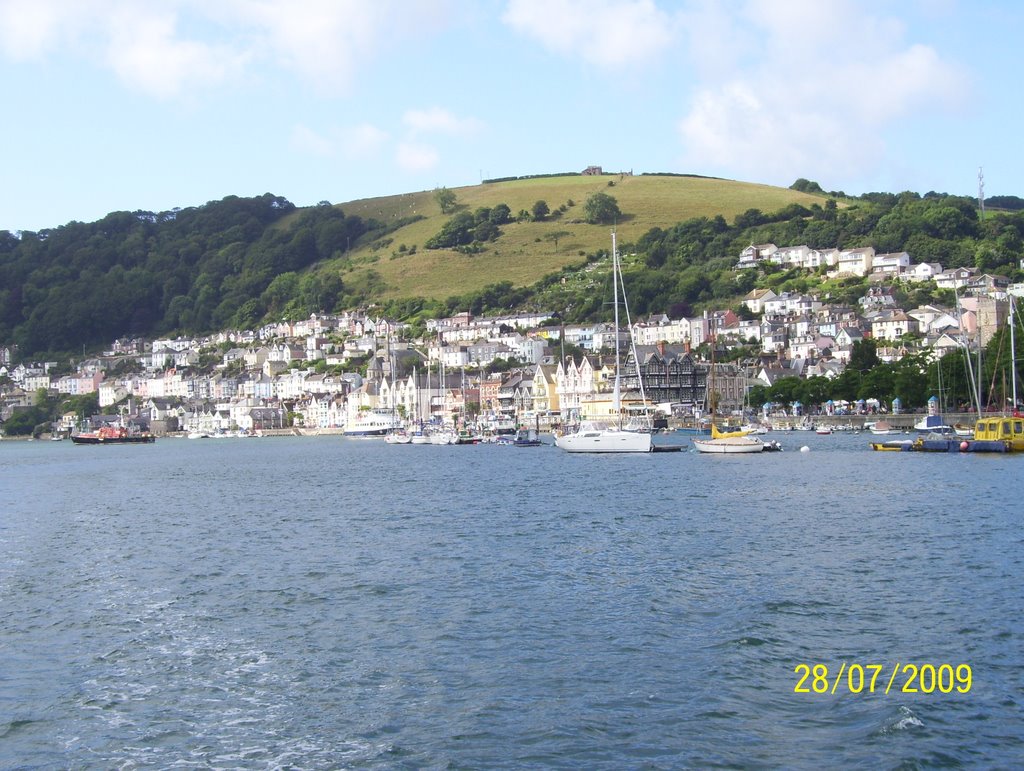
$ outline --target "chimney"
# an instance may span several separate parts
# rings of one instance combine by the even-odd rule
[[[657,349],[660,356],[663,357],[665,356],[665,341],[660,339],[657,343]]]

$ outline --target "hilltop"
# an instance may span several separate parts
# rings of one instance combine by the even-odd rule
[[[609,226],[583,223],[582,205],[589,195],[599,192],[614,196],[624,217],[616,224],[620,244],[631,244],[653,228],[667,229],[687,219],[721,216],[729,221],[751,209],[772,213],[794,203],[807,207],[825,202],[822,196],[765,185],[693,176],[604,174],[591,176],[565,175],[499,181],[452,189],[460,209],[470,211],[505,203],[514,215],[521,210],[530,211],[538,200],[545,201],[554,214],[541,221],[518,221],[502,226],[503,235],[479,254],[463,254],[451,249],[425,250],[422,245],[453,215],[441,213],[433,190],[336,204],[347,215],[384,223],[400,223],[410,218],[421,218],[392,230],[385,238],[358,245],[342,258],[323,266],[338,268],[346,285],[360,286],[372,285],[379,300],[415,296],[438,300],[479,290],[488,285],[507,281],[516,287],[528,287],[544,275],[585,262],[585,255],[609,249]],[[565,233],[555,241],[551,236],[559,232]],[[564,205],[564,213],[556,213]]]

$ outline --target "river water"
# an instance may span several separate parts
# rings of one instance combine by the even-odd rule
[[[665,769],[724,767],[1019,767],[1024,765],[1024,561],[1020,519],[1024,457],[871,452],[866,435],[777,434],[786,451],[758,456],[653,455],[585,456],[541,448],[402,446],[336,437],[159,441],[147,446],[77,447],[65,442],[0,442],[0,763],[1,768],[465,768]]]

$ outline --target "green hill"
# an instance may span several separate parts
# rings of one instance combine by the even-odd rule
[[[757,285],[779,291],[820,291],[834,300],[854,301],[862,289],[843,279],[823,287],[822,278],[763,264],[759,270],[734,271],[738,252],[750,243],[805,244],[813,248],[873,247],[880,252],[906,251],[916,260],[1002,272],[1015,282],[1024,279],[1024,210],[993,212],[980,219],[975,200],[942,194],[872,193],[854,198],[724,180],[674,175],[566,175],[496,181],[454,189],[456,210],[442,214],[435,190],[298,209],[281,196],[234,197],[169,212],[115,212],[93,223],[74,222],[40,232],[0,233],[0,345],[17,344],[22,358],[50,353],[57,357],[103,346],[118,337],[202,334],[229,328],[253,329],[266,321],[377,304],[379,310],[401,320],[421,320],[463,310],[481,313],[531,305],[559,311],[564,321],[599,320],[609,314],[607,260],[611,226],[584,223],[587,198],[599,192],[613,197],[620,213],[615,224],[626,265],[624,278],[633,312],[689,313],[715,307],[738,307],[737,298]],[[459,249],[426,249],[454,230]],[[539,200],[552,212],[541,222],[530,215]],[[504,204],[512,217],[478,217],[482,210],[501,211]],[[908,300],[927,301],[927,292]]]
[[[617,225],[619,244],[631,244],[654,227],[665,229],[688,219],[720,215],[729,221],[751,208],[770,213],[795,203],[805,206],[824,203],[823,197],[771,186],[691,176],[617,175],[595,176],[555,176],[502,181],[452,189],[461,208],[470,211],[505,203],[514,215],[521,210],[530,211],[537,200],[544,200],[553,212],[566,205],[566,211],[541,222],[525,221],[502,225],[503,235],[479,254],[463,254],[452,249],[426,250],[422,245],[440,230],[451,214],[442,214],[432,191],[352,201],[336,205],[347,215],[376,220],[386,225],[412,217],[423,218],[390,232],[387,237],[359,246],[329,265],[340,270],[344,283],[356,286],[364,285],[374,270],[375,295],[383,299],[418,296],[437,300],[476,291],[491,283],[509,282],[515,287],[529,286],[544,275],[584,261],[582,255],[610,248],[609,226],[584,224],[582,209],[587,196],[601,191],[615,197],[623,217]],[[558,232],[566,233],[556,242],[549,237]]]

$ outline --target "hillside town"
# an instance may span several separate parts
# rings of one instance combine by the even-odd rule
[[[371,411],[388,410],[409,422],[453,424],[473,420],[485,426],[501,422],[549,427],[580,420],[600,420],[611,411],[616,328],[607,323],[561,324],[551,311],[476,318],[468,312],[425,322],[425,333],[412,337],[409,325],[375,315],[369,309],[271,323],[254,330],[226,330],[206,337],[115,340],[106,352],[77,361],[73,371],[57,374],[55,362],[19,361],[16,347],[0,347],[1,421],[32,405],[40,391],[71,396],[95,394],[106,417],[95,416],[92,421],[127,420],[157,435],[183,433],[208,435],[276,430],[343,432]],[[973,268],[944,269],[934,262],[913,263],[908,253],[876,254],[873,249],[829,250],[752,244],[739,255],[737,270],[756,269],[763,263],[867,280],[868,289],[855,306],[837,305],[815,295],[755,289],[742,299],[743,315],[732,309],[707,311],[688,319],[660,314],[633,321],[631,346],[625,331],[620,332],[627,409],[641,407],[641,394],[668,418],[689,419],[708,410],[710,361],[697,357],[696,349],[711,340],[720,351],[743,345],[758,351],[741,364],[714,364],[714,384],[719,411],[742,410],[751,385],[770,385],[782,377],[838,377],[849,362],[855,343],[873,338],[880,360],[893,361],[924,350],[937,359],[952,350],[982,347],[1009,316],[1010,295],[1024,296],[1024,287]],[[957,307],[898,307],[894,288],[926,281],[955,292]],[[53,428],[54,433],[70,433],[82,417],[70,411]],[[566,346],[584,355],[565,355]]]

